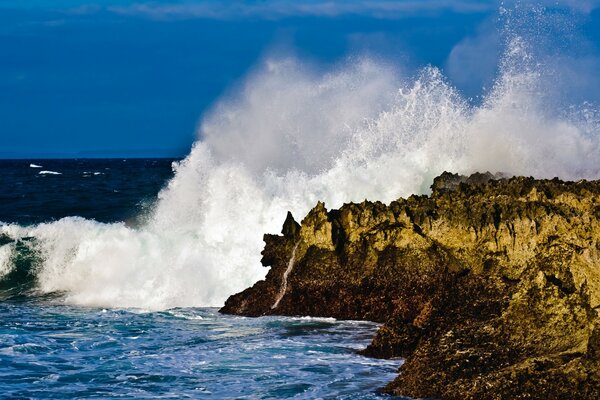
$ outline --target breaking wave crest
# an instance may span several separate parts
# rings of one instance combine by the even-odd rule
[[[446,170],[463,173],[486,171],[570,179],[600,177],[600,112],[589,104],[558,112],[544,93],[547,84],[528,53],[526,41],[516,36],[509,42],[495,85],[479,104],[473,105],[448,83],[438,68],[426,67],[413,79],[401,76],[392,66],[365,59],[348,63],[323,74],[293,59],[267,60],[232,96],[222,99],[202,121],[198,139],[187,158],[174,165],[175,176],[159,194],[155,208],[140,227],[130,227],[123,223],[106,224],[75,217],[33,226],[1,225],[0,236],[5,240],[0,248],[0,280],[14,272],[24,241],[35,255],[34,270],[36,291],[43,293],[62,292],[67,303],[93,306],[162,309],[181,306],[219,306],[231,294],[262,278],[267,271],[259,263],[264,232],[278,232],[288,209],[300,218],[320,199],[330,207],[367,198],[386,202],[415,193],[426,193],[433,177]]]

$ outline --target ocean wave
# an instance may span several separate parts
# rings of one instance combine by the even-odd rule
[[[62,175],[62,173],[54,171],[47,170],[43,170],[38,173],[38,174],[43,175]]]

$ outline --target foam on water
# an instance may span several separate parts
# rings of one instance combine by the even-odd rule
[[[4,398],[46,398],[50,392],[53,398],[67,399],[93,397],[150,398],[200,398],[206,395],[217,398],[381,399],[375,391],[394,378],[402,361],[369,359],[356,354],[356,349],[366,347],[379,325],[371,323],[267,317],[258,319],[219,315],[215,309],[191,308],[145,313],[120,310],[104,310],[65,306],[33,300],[25,302],[0,302],[2,321],[0,328],[0,390]]]
[[[62,175],[62,173],[54,171],[47,170],[43,170],[38,173],[40,175]]]
[[[0,247],[0,279],[10,273],[14,269],[13,264],[11,260],[13,256],[13,244],[6,244],[1,246]]]
[[[380,200],[385,202],[415,193],[426,193],[433,177],[445,170],[463,173],[487,171],[569,179],[600,177],[600,131],[595,108],[588,106],[561,113],[548,106],[542,75],[528,52],[526,42],[515,35],[509,43],[495,84],[479,105],[473,105],[450,86],[437,68],[425,67],[415,79],[403,77],[392,67],[367,59],[347,63],[322,74],[293,59],[267,60],[233,95],[220,101],[201,123],[199,139],[186,159],[174,165],[175,176],[159,194],[157,203],[143,226],[134,228],[122,224],[104,224],[80,218],[70,218],[34,226],[3,225],[0,232],[14,238],[33,236],[41,264],[37,266],[38,290],[44,292],[64,291],[68,303],[99,306],[162,309],[180,306],[220,306],[230,294],[243,289],[264,276],[267,270],[259,264],[263,232],[279,232],[288,209],[301,218],[320,199],[329,207],[338,207],[347,201]],[[6,270],[8,250],[1,248],[0,269]]]

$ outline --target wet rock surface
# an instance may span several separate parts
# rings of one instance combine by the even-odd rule
[[[378,321],[384,323],[364,354],[375,357],[406,357],[397,378],[383,389],[388,393],[420,398],[461,399],[599,399],[600,393],[600,181],[567,182],[519,177],[507,179],[499,175],[477,174],[467,177],[446,173],[434,179],[431,196],[412,196],[386,205],[379,202],[350,203],[329,212],[321,202],[298,224],[288,215],[281,235],[266,235],[262,263],[271,268],[265,280],[229,298],[221,312],[251,316],[271,315],[305,315]],[[274,308],[287,270],[285,292]]]

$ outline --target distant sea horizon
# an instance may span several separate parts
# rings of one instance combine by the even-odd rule
[[[80,159],[119,159],[123,158],[140,159],[182,159],[189,153],[191,146],[190,148],[182,149],[168,149],[162,150],[158,149],[126,150],[91,150],[75,152],[30,153],[14,152],[6,152],[0,151],[0,160],[57,160]]]

